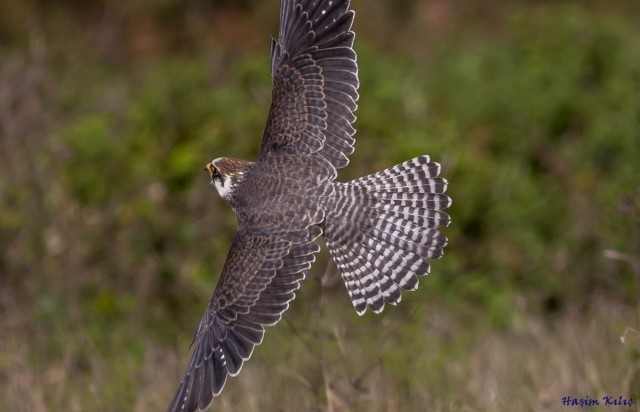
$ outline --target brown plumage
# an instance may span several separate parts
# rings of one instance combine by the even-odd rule
[[[316,240],[322,234],[341,274],[357,314],[363,314],[368,308],[377,313],[383,310],[385,302],[396,304],[401,300],[401,291],[417,288],[419,275],[427,274],[431,268],[424,259],[439,259],[447,240],[436,228],[449,225],[449,217],[443,210],[452,202],[445,193],[447,181],[438,177],[440,166],[421,156],[380,172],[346,183],[335,182],[336,170],[346,165],[355,143],[353,126],[359,82],[351,28],[354,15],[347,0],[282,0],[280,33],[271,50],[272,101],[258,159],[254,162],[221,157],[206,165],[213,185],[236,213],[238,226],[219,281],[194,337],[195,347],[183,379],[169,407],[169,412],[204,410],[221,391],[228,375],[235,376],[263,338],[264,327],[278,323],[319,250]]]

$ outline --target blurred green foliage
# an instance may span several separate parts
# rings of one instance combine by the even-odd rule
[[[622,267],[602,257],[603,249],[634,251],[638,246],[638,219],[637,200],[640,177],[640,56],[629,27],[621,26],[619,20],[595,18],[576,6],[542,8],[534,14],[518,13],[510,19],[512,30],[508,38],[472,49],[447,48],[435,59],[429,74],[431,103],[428,119],[436,134],[448,135],[457,151],[453,181],[464,181],[465,185],[451,185],[452,197],[465,200],[453,205],[461,242],[469,241],[478,256],[469,263],[482,279],[498,276],[500,287],[511,286],[559,295],[572,299],[589,299],[591,294],[606,291],[633,301],[638,296],[630,266]],[[637,205],[625,211],[624,204],[634,199]],[[475,283],[463,278],[460,287]],[[452,226],[453,243],[457,234]],[[500,239],[497,244],[486,239]]]
[[[472,366],[479,361],[470,357],[482,338],[523,331],[530,324],[577,312],[585,325],[605,319],[604,306],[637,313],[640,276],[640,15],[639,7],[621,2],[606,8],[576,2],[510,3],[499,9],[499,27],[468,16],[481,2],[459,9],[436,2],[404,1],[410,23],[385,18],[392,2],[356,3],[359,63],[361,80],[356,151],[340,178],[348,180],[426,153],[443,164],[443,174],[450,182],[452,225],[445,231],[451,243],[419,290],[380,316],[355,317],[342,287],[325,289],[318,282],[328,258],[323,255],[277,333],[271,330],[251,362],[264,367],[242,372],[259,377],[289,364],[312,397],[288,398],[288,411],[333,403],[324,386],[327,368],[335,365],[335,387],[345,375],[356,389],[350,408],[363,411],[375,403],[361,400],[368,371],[384,364],[381,381],[400,395],[378,410],[408,410],[430,404],[436,409],[481,408],[464,373],[455,370],[457,360]],[[232,213],[209,186],[201,167],[216,156],[255,159],[269,103],[270,89],[266,41],[254,48],[251,38],[267,38],[261,27],[276,22],[275,2],[222,3],[159,1],[105,3],[98,7],[67,0],[60,8],[36,1],[0,6],[0,51],[4,57],[0,61],[0,248],[0,326],[7,334],[0,337],[0,394],[9,410],[143,410],[164,407],[185,365],[183,359],[170,365],[166,353],[186,357],[186,347],[219,273],[236,226]],[[633,365],[638,365],[637,346],[627,351],[605,349],[599,362],[608,363],[633,388]],[[201,13],[216,22],[234,18],[246,37],[225,43],[223,30],[194,18]],[[32,384],[15,371],[32,370],[42,394],[23,404],[17,400]],[[629,324],[623,316],[606,319],[608,336],[616,338]],[[432,27],[443,40],[436,45],[404,42],[416,32],[428,37]],[[426,25],[431,7],[446,10],[438,27]],[[510,384],[536,386],[536,374],[527,371]],[[231,406],[241,401],[246,388],[226,389]],[[283,394],[259,399],[268,410],[282,402]],[[625,390],[586,382],[579,390]],[[345,363],[345,346],[361,350]],[[522,399],[521,404],[535,409],[536,399]],[[371,21],[388,21],[384,27],[370,27]],[[549,341],[562,333],[551,327]],[[78,15],[95,25],[76,22]],[[509,347],[497,339],[494,348]]]

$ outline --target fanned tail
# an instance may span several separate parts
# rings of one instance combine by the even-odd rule
[[[439,177],[440,165],[430,161],[429,156],[421,156],[377,173],[360,178],[345,184],[337,184],[334,199],[326,218],[325,231],[326,242],[331,254],[341,273],[354,306],[358,314],[363,314],[368,308],[377,313],[384,309],[384,301],[396,305],[401,299],[401,290],[415,290],[418,285],[418,276],[429,274],[430,266],[425,259],[437,259],[442,256],[448,238],[437,229],[450,223],[450,216],[442,211],[451,205],[451,200],[445,193],[447,186],[446,179]]]

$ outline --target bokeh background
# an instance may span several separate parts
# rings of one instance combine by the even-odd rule
[[[441,162],[450,185],[452,225],[445,230],[451,244],[417,292],[405,293],[401,305],[358,318],[336,271],[323,252],[281,324],[270,329],[239,377],[231,379],[213,409],[225,411],[463,411],[564,410],[562,396],[597,399],[607,395],[640,401],[640,3],[636,1],[354,0],[356,41],[361,79],[356,153],[339,178],[348,180],[426,153]],[[279,1],[151,0],[11,0],[0,2],[0,411],[164,411],[185,369],[191,338],[217,280],[235,228],[234,215],[210,186],[202,165],[218,155],[255,159],[270,100],[269,36],[277,34]]]

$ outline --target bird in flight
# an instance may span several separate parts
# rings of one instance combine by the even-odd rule
[[[450,218],[443,210],[450,206],[452,200],[444,194],[448,182],[439,176],[440,166],[423,155],[387,169],[346,183],[336,182],[337,169],[347,165],[355,144],[353,123],[359,84],[352,26],[354,16],[349,0],[281,0],[279,40],[272,40],[271,53],[272,100],[258,158],[255,162],[225,157],[218,158],[206,165],[212,184],[232,208],[237,218],[237,229],[220,278],[194,337],[195,346],[185,374],[169,407],[170,412],[205,410],[222,390],[228,376],[236,376],[263,338],[265,327],[276,324],[287,309],[319,250],[318,239],[322,235],[343,279],[356,312],[361,315],[369,309],[377,314],[383,310],[385,302],[394,305],[401,301],[401,290],[415,290],[419,276],[429,273],[430,267],[426,260],[440,258],[448,239],[437,229],[449,224]]]

